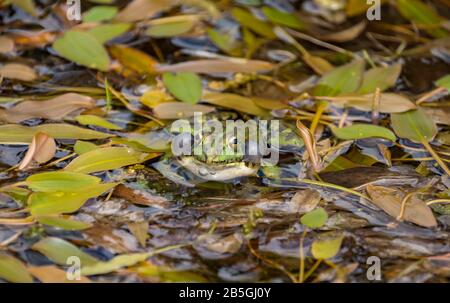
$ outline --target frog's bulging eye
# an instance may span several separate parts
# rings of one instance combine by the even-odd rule
[[[235,148],[238,142],[238,139],[235,137],[231,137],[228,142],[228,146],[231,148]]]

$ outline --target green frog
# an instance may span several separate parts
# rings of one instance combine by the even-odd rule
[[[275,166],[278,162],[280,153],[289,153],[299,156],[303,154],[303,141],[296,132],[294,126],[277,120],[268,121],[253,119],[239,120],[237,115],[226,113],[214,113],[191,119],[174,121],[167,129],[171,135],[171,153],[166,154],[162,160],[152,166],[167,178],[177,183],[192,187],[199,183],[211,181],[220,182],[231,182],[245,177],[256,176],[261,168]]]

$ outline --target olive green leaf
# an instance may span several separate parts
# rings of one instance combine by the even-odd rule
[[[362,82],[364,70],[365,63],[361,60],[357,60],[339,67],[335,68],[329,72],[324,75],[318,82],[316,87],[314,90],[314,96],[335,96],[339,94],[346,93],[351,93],[356,91],[360,86]]]
[[[53,192],[57,191],[64,192],[71,192],[84,191],[86,187],[92,186],[100,183],[101,179],[96,177],[80,173],[72,172],[58,171],[53,172],[47,172],[35,174],[27,178],[25,182],[28,187],[34,191],[45,192]]]
[[[113,18],[117,14],[118,10],[118,8],[113,6],[96,6],[84,13],[82,18],[83,22],[99,22],[109,20]]]
[[[4,253],[0,253],[0,278],[10,282],[17,283],[32,283],[33,279],[26,267],[21,261],[14,257],[10,255]]]
[[[429,115],[422,109],[418,109],[403,113],[399,113],[391,114],[391,121],[392,127],[397,135],[402,138],[405,138],[417,143],[422,143],[424,140],[428,142],[432,140],[436,136],[437,132],[437,128],[435,123]]]
[[[200,99],[202,95],[202,85],[201,80],[195,73],[187,72],[180,72],[175,74],[171,73],[163,73],[163,80],[164,84],[171,94],[178,99],[184,102],[193,104],[197,103]]]
[[[68,219],[60,216],[38,216],[37,219],[40,223],[51,226],[61,228],[61,229],[74,231],[86,229],[92,227],[92,224],[85,222]]]
[[[402,68],[402,64],[396,64],[386,67],[379,67],[373,68],[365,72],[363,77],[363,81],[361,85],[358,90],[358,94],[365,94],[374,93],[378,87],[382,92],[395,85],[397,80],[400,75]]]
[[[93,115],[80,115],[75,118],[77,122],[83,125],[89,125],[101,127],[106,129],[115,130],[122,130],[123,128],[117,125],[112,123],[101,117]]]
[[[91,29],[88,33],[97,39],[102,44],[108,41],[120,36],[126,32],[128,31],[131,26],[130,24],[126,23],[117,23],[113,24],[105,24],[99,25]]]
[[[283,25],[294,29],[301,30],[306,28],[305,24],[295,15],[296,14],[283,12],[271,7],[266,6],[262,8],[262,11],[267,18],[272,22],[279,25]]]
[[[328,218],[328,214],[327,213],[323,208],[319,207],[307,213],[301,217],[300,222],[310,228],[319,228],[323,226],[326,222]]]
[[[339,251],[344,237],[343,235],[338,235],[340,236],[322,239],[318,239],[313,242],[311,248],[311,252],[315,259],[329,259],[334,257]]]
[[[347,140],[351,140],[369,138],[382,138],[387,139],[391,141],[396,141],[396,137],[393,132],[386,128],[374,125],[366,124],[354,124],[354,125],[346,127],[341,128],[333,127],[331,129],[334,135],[340,139]]]
[[[450,93],[450,75],[447,75],[437,80],[436,83],[437,86],[446,88]]]

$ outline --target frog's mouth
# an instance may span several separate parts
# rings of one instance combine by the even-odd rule
[[[246,161],[242,158],[236,161],[230,161],[232,160],[214,162],[210,161],[206,162],[202,161],[197,157],[191,156],[183,156],[177,158],[178,162],[185,168],[198,177],[208,181],[225,181],[248,176],[255,175],[259,168],[259,164],[250,161]]]

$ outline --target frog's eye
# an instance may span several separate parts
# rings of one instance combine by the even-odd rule
[[[236,146],[238,142],[238,139],[235,137],[231,137],[228,142],[228,145],[229,147],[234,149]]]

